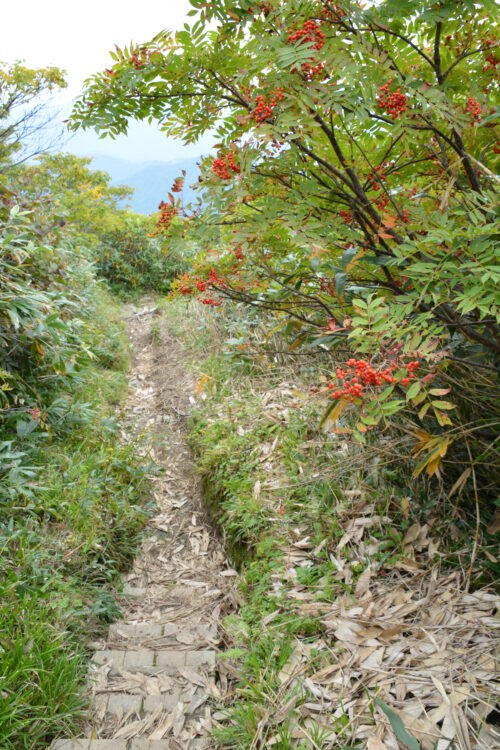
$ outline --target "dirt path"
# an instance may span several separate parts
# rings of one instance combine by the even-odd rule
[[[222,688],[216,673],[216,656],[220,615],[230,597],[232,574],[220,544],[206,519],[182,428],[192,387],[182,365],[180,347],[154,312],[153,303],[147,299],[140,308],[126,307],[126,314],[133,351],[133,363],[123,436],[144,434],[144,449],[164,470],[154,483],[154,497],[157,509],[150,522],[132,570],[126,577],[124,595],[119,599],[124,618],[110,627],[107,642],[98,643],[91,670],[93,709],[84,739],[59,740],[52,744],[53,750],[193,750],[215,747],[210,737],[212,725],[209,699],[218,697]]]

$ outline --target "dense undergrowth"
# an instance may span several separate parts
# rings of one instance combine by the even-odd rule
[[[154,217],[134,213],[123,206],[131,196],[131,189],[126,186],[114,186],[108,173],[92,169],[91,159],[79,157],[69,153],[42,154],[35,163],[17,169],[15,176],[15,188],[17,197],[32,208],[43,206],[46,213],[49,204],[52,215],[57,214],[66,231],[70,232],[77,247],[81,245],[90,250],[97,275],[105,279],[117,295],[128,298],[150,292],[165,293],[169,291],[173,279],[189,267],[183,253],[167,252],[156,233]]]
[[[85,677],[89,654],[86,644],[120,613],[112,593],[121,573],[130,561],[149,510],[144,497],[151,466],[138,456],[137,443],[121,441],[119,407],[127,391],[128,345],[120,308],[98,276],[97,250],[103,247],[104,235],[117,238],[128,216],[116,203],[129,191],[110,187],[109,176],[88,170],[88,161],[60,153],[26,166],[15,166],[17,140],[12,147],[2,141],[0,172],[0,746],[2,750],[45,749],[53,738],[76,735],[87,708]],[[0,95],[4,103],[23,94],[29,103],[48,74],[15,66],[0,70]],[[123,248],[123,256],[132,264],[134,248]],[[3,107],[0,118],[8,117],[8,106]],[[137,285],[149,283],[137,276]]]
[[[197,406],[190,420],[189,435],[196,455],[208,505],[226,539],[228,553],[241,572],[239,613],[226,618],[227,656],[239,664],[240,680],[224,726],[217,732],[222,745],[233,748],[264,747],[335,747],[333,730],[342,746],[356,743],[349,710],[340,704],[328,730],[309,718],[310,738],[301,743],[294,709],[315,699],[312,694],[291,689],[287,682],[295,666],[307,676],[332,671],[331,659],[342,659],[334,640],[328,649],[318,646],[326,631],[322,615],[340,602],[348,609],[376,578],[396,592],[401,583],[408,593],[415,584],[411,578],[425,579],[433,568],[441,578],[458,570],[464,586],[473,590],[492,578],[495,543],[494,530],[486,531],[492,515],[485,502],[479,553],[473,562],[474,513],[465,500],[455,502],[451,520],[445,513],[450,501],[439,481],[413,476],[412,466],[401,449],[398,436],[389,433],[363,446],[355,443],[347,430],[318,429],[322,409],[310,394],[323,363],[312,357],[272,353],[284,350],[277,336],[270,341],[260,320],[238,308],[216,314],[177,302],[166,306],[168,319],[187,347],[196,377]],[[307,653],[307,664],[301,669],[296,645]]]
[[[0,573],[0,744],[2,748],[42,748],[55,736],[72,733],[86,705],[82,685],[85,669],[84,642],[118,613],[109,585],[130,559],[146,514],[140,503],[146,470],[138,461],[133,445],[120,444],[115,410],[125,392],[128,355],[126,339],[118,309],[101,284],[95,280],[90,264],[66,241],[46,237],[44,245],[38,242],[31,216],[22,216],[13,211],[1,226],[2,256],[2,291],[0,300],[2,325],[1,377],[3,382],[0,427],[2,459],[0,478],[0,547],[2,551]]]

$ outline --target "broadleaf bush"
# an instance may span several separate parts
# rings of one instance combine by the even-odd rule
[[[217,131],[216,153],[203,162],[200,190],[203,200],[189,214],[171,194],[158,225],[172,253],[188,240],[200,250],[191,271],[178,277],[174,292],[216,308],[228,300],[273,313],[292,350],[319,347],[332,353],[332,369],[325,369],[311,397],[324,401],[323,427],[348,433],[359,442],[373,441],[387,427],[398,431],[416,473],[447,480],[448,492],[483,498],[491,511],[499,476],[497,436],[500,419],[498,372],[499,339],[498,194],[500,143],[497,128],[498,111],[499,13],[494,2],[392,0],[364,5],[350,0],[272,0],[258,5],[246,0],[211,3],[192,0],[194,23],[179,33],[161,32],[150,42],[115,52],[113,67],[89,80],[72,116],[71,127],[91,127],[114,136],[127,130],[130,119],[158,119],[166,133],[192,143],[209,130]]]

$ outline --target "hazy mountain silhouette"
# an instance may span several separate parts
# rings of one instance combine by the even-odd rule
[[[131,205],[135,211],[139,213],[149,214],[156,211],[161,200],[165,200],[176,177],[180,177],[183,168],[186,172],[186,176],[183,197],[185,205],[195,199],[195,194],[190,186],[197,182],[199,171],[198,163],[199,157],[186,159],[176,162],[146,162],[141,164],[103,155],[99,155],[92,158],[91,168],[102,170],[110,174],[113,184],[127,184],[135,190]]]

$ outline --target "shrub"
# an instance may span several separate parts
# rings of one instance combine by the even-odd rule
[[[187,264],[178,253],[169,253],[164,249],[162,241],[156,236],[151,236],[153,224],[150,218],[131,215],[122,219],[119,226],[103,235],[97,254],[97,267],[100,274],[114,286],[134,290],[150,290],[160,293],[169,292],[174,278],[187,269]]]
[[[109,587],[130,560],[147,512],[140,504],[147,468],[139,461],[135,444],[121,445],[113,405],[127,387],[124,375],[128,362],[125,334],[102,283],[96,280],[88,251],[76,248],[60,232],[58,217],[52,213],[50,207],[44,215],[6,206],[0,209],[0,428],[0,654],[0,747],[5,748],[45,748],[55,736],[76,733],[86,702],[82,685],[85,672],[83,641],[119,613]]]
[[[338,419],[358,442],[391,424],[413,437],[407,451],[417,459],[415,472],[440,477],[446,467],[451,492],[483,487],[483,498],[498,482],[498,453],[495,441],[500,421],[497,364],[499,351],[498,197],[495,189],[500,147],[496,131],[498,83],[498,9],[494,3],[388,1],[365,5],[350,1],[274,0],[257,6],[246,0],[206,4],[193,0],[197,22],[173,36],[166,32],[134,50],[117,50],[111,74],[92,78],[73,113],[72,127],[93,127],[113,134],[126,131],[129,118],[159,118],[167,133],[190,143],[211,128],[218,127],[217,154],[205,160],[201,183],[205,208],[186,220],[169,221],[178,208],[172,203],[167,224],[168,246],[174,248],[188,236],[202,250],[192,272],[176,282],[177,293],[197,296],[204,305],[218,307],[226,297],[274,313],[293,346],[334,349],[340,372],[326,370],[315,391],[327,406],[324,423],[334,427]],[[364,382],[347,361],[363,362],[375,375]]]

